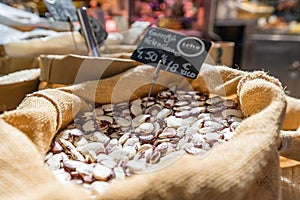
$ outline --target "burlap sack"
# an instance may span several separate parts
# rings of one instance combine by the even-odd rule
[[[0,112],[1,112],[14,109],[18,106],[25,97],[26,95],[38,90],[38,78],[40,74],[40,69],[29,69],[27,70],[23,70],[12,73],[7,74],[9,75],[1,76],[0,79]]]
[[[123,181],[113,183],[101,194],[94,198],[99,199],[226,199],[281,199],[280,180],[280,171],[278,149],[289,150],[288,144],[284,149],[279,136],[285,113],[287,100],[278,81],[262,72],[248,73],[224,67],[217,67],[204,65],[198,78],[191,82],[181,77],[162,71],[158,80],[158,84],[154,89],[154,93],[162,89],[169,83],[175,83],[183,88],[192,87],[196,90],[207,91],[217,94],[228,95],[237,95],[242,110],[247,117],[236,130],[235,138],[225,144],[217,145],[205,158],[201,159],[187,155],[183,156],[169,166],[153,173],[135,175]],[[85,109],[87,102],[105,103],[122,101],[146,95],[149,87],[154,69],[148,66],[139,66],[118,75],[98,81],[92,81],[64,88],[40,91],[28,96],[16,110],[4,113],[1,117],[0,135],[1,139],[0,156],[0,172],[1,176],[0,199],[83,199],[88,198],[86,194],[77,188],[73,187],[66,188],[59,185],[44,166],[42,158],[49,148],[52,139],[58,130],[66,126],[79,111]],[[290,122],[285,122],[288,128]]]
[[[300,162],[298,161],[292,160],[282,157],[280,157],[281,177],[282,198],[283,199],[294,200],[299,199],[300,193],[300,178],[299,180],[300,172]]]
[[[38,38],[26,40],[22,40],[10,42],[4,45],[3,45],[7,56],[12,57],[24,58],[25,57],[37,57],[43,54],[56,54],[61,55],[71,53],[82,55],[84,55],[88,53],[85,43],[84,39],[79,32],[61,32],[51,35],[44,38]],[[76,44],[73,44],[75,40]],[[63,46],[65,48],[60,48]]]

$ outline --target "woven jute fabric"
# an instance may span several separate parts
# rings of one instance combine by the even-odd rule
[[[24,133],[0,119],[0,138],[1,142],[0,149],[0,200],[25,199],[37,200],[44,199],[79,199],[88,199],[85,192],[81,188],[65,186],[62,185],[57,182],[49,170],[43,165],[44,158],[42,154],[35,145]],[[68,193],[68,197],[64,196]]]
[[[296,132],[296,121],[289,122],[289,115],[299,116],[299,109],[288,106],[292,99],[286,97],[278,80],[269,76],[262,72],[244,72],[219,66],[204,65],[197,79],[189,80],[162,70],[152,93],[154,94],[174,84],[183,89],[191,89],[226,96],[236,96],[242,111],[247,117],[236,130],[234,138],[226,143],[215,147],[202,159],[188,155],[183,156],[163,169],[149,173],[134,175],[123,181],[117,181],[106,188],[103,193],[96,195],[94,199],[218,199],[226,200],[241,199],[271,200],[281,199],[279,153],[278,148],[282,153],[292,151],[296,147],[290,142],[284,143],[280,134],[283,125],[287,130]],[[87,104],[95,103],[100,104],[105,103],[127,101],[147,95],[155,68],[149,66],[141,65],[117,75],[97,81],[91,81],[57,89],[48,89],[31,94],[22,102],[16,110],[2,113],[0,123],[0,137],[1,141],[0,152],[0,199],[85,199],[89,198],[86,193],[77,187],[60,185],[53,177],[48,169],[44,166],[43,157],[49,149],[51,141],[57,132],[71,122],[77,113],[89,108]]]

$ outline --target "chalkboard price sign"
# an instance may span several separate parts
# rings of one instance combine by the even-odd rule
[[[196,78],[208,52],[211,46],[211,42],[205,41],[195,37],[188,37],[184,35],[171,31],[159,28],[149,28],[145,36],[130,58],[138,61],[155,67],[160,60],[162,65],[161,69],[193,79]]]
[[[76,9],[72,1],[70,0],[43,0],[47,8],[55,20],[60,21],[68,21],[68,15],[72,21],[78,21],[76,11]]]

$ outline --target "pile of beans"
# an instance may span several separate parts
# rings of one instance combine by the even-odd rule
[[[45,163],[60,181],[80,184],[89,189],[101,192],[112,180],[123,180],[128,176],[143,172],[156,166],[166,166],[161,164],[170,162],[185,152],[197,156],[202,157],[217,143],[224,143],[232,137],[235,129],[243,119],[243,115],[236,102],[218,96],[210,97],[197,91],[167,90],[159,93],[154,97],[133,100],[132,102],[126,102],[115,104],[109,104],[98,106],[90,112],[82,113],[75,118],[73,123],[57,134],[52,143],[51,149],[46,156]]]

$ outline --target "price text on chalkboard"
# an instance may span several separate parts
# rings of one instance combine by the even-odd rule
[[[157,66],[157,63],[161,60],[162,65],[161,69],[184,76],[188,78],[195,79],[197,76],[208,52],[211,46],[211,42],[205,41],[195,37],[188,37],[184,35],[167,30],[159,28],[149,28],[145,36],[132,55],[131,59],[153,66]]]
[[[76,11],[76,9],[72,1],[70,0],[43,0],[48,10],[51,14],[55,20],[60,21],[68,21],[68,15],[72,21],[78,21]]]

